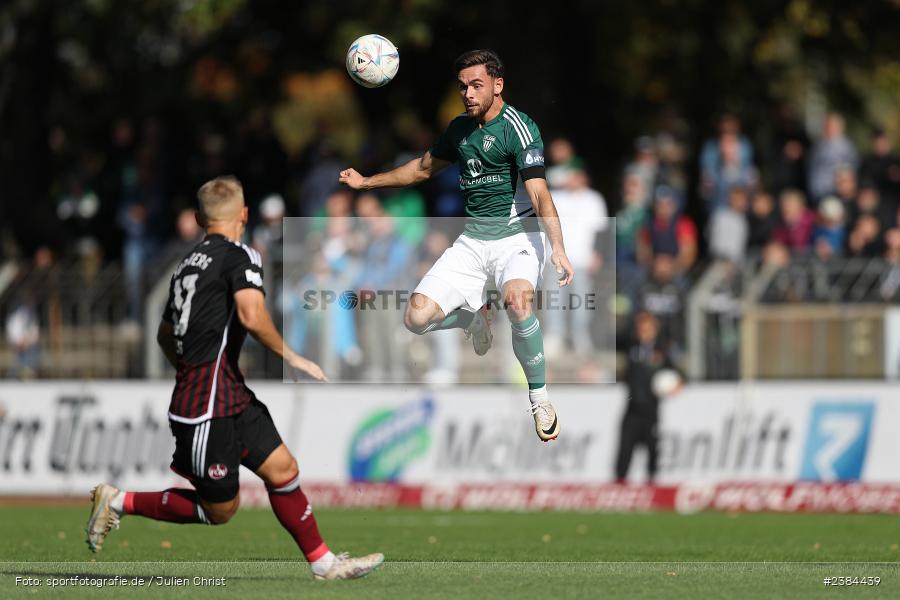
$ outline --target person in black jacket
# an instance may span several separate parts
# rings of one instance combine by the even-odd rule
[[[617,482],[621,483],[625,481],[635,447],[642,445],[648,449],[648,482],[652,483],[656,476],[658,460],[658,410],[660,398],[654,390],[652,383],[654,375],[660,370],[674,368],[670,356],[659,338],[659,322],[651,312],[639,311],[634,317],[634,328],[635,338],[628,350],[628,359],[625,376],[628,393],[627,404],[621,426],[620,442],[615,466]]]

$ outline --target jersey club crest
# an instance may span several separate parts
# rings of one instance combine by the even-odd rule
[[[208,470],[208,474],[211,479],[215,480],[219,480],[224,478],[228,474],[228,469],[226,465],[220,463],[216,463],[209,466]]]
[[[496,137],[491,135],[484,135],[482,143],[483,151],[486,152],[491,148],[493,144],[496,140]]]

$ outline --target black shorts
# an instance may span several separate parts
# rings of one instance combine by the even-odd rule
[[[170,420],[170,427],[177,443],[171,465],[172,470],[191,481],[201,498],[209,502],[226,502],[236,497],[239,490],[239,466],[243,465],[255,472],[282,441],[268,410],[261,402],[255,400],[241,413],[226,417],[214,418],[199,424],[185,424]]]

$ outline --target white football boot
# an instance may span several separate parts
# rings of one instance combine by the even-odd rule
[[[529,399],[531,403],[531,412],[534,418],[536,431],[539,438],[544,442],[548,442],[557,438],[560,432],[560,425],[554,408],[547,397],[546,386],[535,390],[529,390]]]
[[[358,557],[350,557],[348,553],[335,554],[334,562],[328,572],[323,575],[314,574],[315,579],[320,580],[345,580],[361,578],[366,576],[383,563],[384,559],[384,555],[380,553],[375,553]]]
[[[96,553],[100,551],[106,537],[113,528],[118,529],[120,521],[120,513],[113,508],[110,503],[119,492],[114,486],[107,484],[100,484],[91,491],[93,505],[86,529],[87,537],[87,543],[91,551]]]

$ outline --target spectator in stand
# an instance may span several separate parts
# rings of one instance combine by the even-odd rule
[[[900,264],[900,228],[895,227],[895,228],[887,230],[884,235],[884,258],[893,265]]]
[[[813,147],[811,152],[808,187],[814,207],[824,197],[836,193],[835,184],[835,176],[838,169],[841,165],[846,165],[855,170],[858,165],[858,156],[855,148],[844,132],[844,121],[840,114],[830,113],[825,117],[821,138]]]
[[[548,184],[554,192],[558,189],[562,189],[565,184],[569,174],[574,169],[584,168],[583,161],[575,155],[574,147],[569,139],[565,137],[556,137],[547,144],[547,176]]]
[[[875,215],[870,213],[862,213],[853,225],[848,237],[848,254],[853,257],[864,258],[874,258],[882,255],[884,251],[884,241],[881,235],[881,223]]]
[[[281,323],[285,317],[283,302],[284,271],[283,267],[284,255],[284,219],[286,210],[286,206],[281,194],[269,194],[260,201],[257,199],[255,212],[258,212],[258,222],[250,231],[250,245],[259,252],[262,259],[265,272],[270,275],[267,285],[272,300],[268,301],[273,319],[277,323]],[[247,349],[257,354],[260,358],[260,368],[274,376],[283,375],[283,363],[279,360],[272,360],[272,356],[264,350],[255,339],[251,338],[247,343]],[[258,163],[253,169],[263,168]],[[263,185],[260,179],[259,185]],[[289,232],[288,237],[292,237]]]
[[[748,203],[748,191],[745,187],[735,186],[730,190],[728,207],[714,213],[709,228],[709,250],[714,258],[729,261],[736,264],[742,263],[745,258],[749,233],[749,228],[747,215]]]
[[[859,192],[858,180],[855,170],[848,165],[840,165],[837,169],[835,175],[835,195],[843,204],[845,209],[850,210],[856,205]]]
[[[748,217],[749,230],[748,237],[748,251],[755,256],[759,256],[764,248],[772,239],[779,222],[773,196],[769,193],[761,190],[754,193]]]
[[[63,232],[68,244],[75,245],[99,246],[97,235],[102,230],[100,218],[101,198],[94,192],[88,165],[83,165],[74,169],[66,178],[67,188],[57,201],[56,214],[63,226]],[[81,162],[90,163],[86,156]]]
[[[569,139],[564,137],[559,137],[552,140],[548,146],[548,157],[550,165],[547,169],[547,177],[548,185],[554,190],[564,187],[569,172],[574,169],[583,169],[584,165],[582,160],[576,156],[574,147]]]
[[[410,270],[413,258],[412,248],[394,231],[394,219],[386,214],[382,206],[373,199],[360,203],[369,193],[358,198],[357,212],[363,220],[369,236],[365,249],[358,288],[361,294],[375,292],[378,310],[360,311],[359,322],[362,331],[363,351],[367,366],[365,377],[367,381],[403,381],[405,377],[405,362],[402,343],[408,339],[402,324],[402,313],[395,303],[382,309],[383,295],[377,293],[382,291],[391,293],[387,297],[388,302],[396,301],[395,291],[409,290],[412,282]]]
[[[312,161],[301,184],[299,212],[299,216],[313,216],[319,214],[329,196],[335,188],[335,174],[341,170],[343,164],[338,160],[336,150],[332,142],[326,138],[322,138],[314,147]]]
[[[885,252],[884,257],[887,262],[892,265],[900,265],[900,228],[895,228],[888,230],[885,234]]]
[[[775,230],[773,239],[784,246],[787,250],[793,253],[805,253],[810,250],[815,219],[814,213],[807,207],[804,195],[799,190],[786,190],[780,195],[781,223]]]
[[[253,228],[251,245],[262,255],[264,260],[280,263],[282,259],[283,233],[283,221],[286,209],[285,202],[280,194],[271,194],[262,201],[259,206],[260,223]]]
[[[434,200],[432,216],[457,218],[464,212],[464,202],[462,194],[459,188],[459,181],[460,175],[458,163],[454,162],[440,172],[432,179],[433,185]]]
[[[850,218],[851,228],[855,227],[855,223],[861,216],[866,214],[874,216],[877,220],[879,224],[880,230],[886,230],[894,226],[896,213],[895,209],[882,200],[881,195],[876,187],[872,185],[865,184],[860,190],[855,202],[850,208]]]
[[[146,266],[159,251],[162,244],[162,222],[165,205],[165,192],[163,184],[157,144],[147,142],[139,152],[135,170],[129,173],[119,210],[118,223],[125,233],[125,239],[123,251],[125,277],[128,291],[127,316],[129,323],[129,333],[139,332],[139,325],[143,317],[143,299],[145,290],[144,271]]]
[[[176,230],[177,240],[181,245],[182,251],[179,255],[184,255],[188,249],[200,241],[203,237],[204,233],[197,220],[196,208],[186,207],[178,211],[176,219]]]
[[[312,235],[306,238],[311,259],[307,265],[307,256],[289,257],[291,261],[304,261],[306,275],[299,281],[291,280],[292,290],[285,290],[281,304],[285,320],[286,339],[291,347],[308,348],[325,369],[331,364],[331,371],[352,370],[362,362],[362,353],[357,340],[355,311],[340,309],[336,303],[324,310],[304,308],[304,294],[306,290],[328,290],[338,293],[355,288],[360,267],[354,251],[360,244],[353,229],[352,207],[353,195],[345,190],[337,190],[329,195],[323,213],[311,220]]]
[[[645,189],[648,195],[645,201],[649,205],[649,195],[664,180],[657,154],[656,146],[653,138],[649,136],[641,136],[635,142],[634,148],[635,152],[632,162],[627,166],[626,171],[630,173],[634,173],[641,178]]]
[[[763,264],[771,266],[784,267],[789,264],[791,257],[791,250],[785,245],[776,239],[772,239],[762,250],[762,256]]]
[[[246,199],[251,215],[259,211],[261,202],[270,195],[267,191],[284,189],[287,176],[287,156],[272,127],[270,116],[264,109],[257,108],[251,110],[246,118],[238,127],[235,143],[229,144],[228,148],[233,154],[230,158],[248,196]]]
[[[386,214],[392,216],[396,234],[412,247],[416,247],[421,244],[426,234],[428,227],[426,216],[425,201],[420,191],[416,188],[397,188],[389,191],[382,203]],[[401,153],[395,161],[395,166],[399,166],[411,160],[413,156]]]
[[[884,258],[888,268],[884,269],[881,275],[881,282],[879,286],[879,295],[884,302],[897,302],[900,298],[900,229],[894,228],[886,232],[885,237],[885,249]]]
[[[366,191],[359,194],[356,199],[354,207],[354,212],[357,217],[362,220],[364,224],[369,224],[376,219],[384,217],[385,213],[380,197],[375,191]]]
[[[810,142],[802,123],[795,115],[793,111],[789,106],[785,105],[779,110],[772,152],[773,157],[770,168],[772,190],[777,194],[786,189],[797,189],[805,192],[807,172],[807,160]]]
[[[838,257],[843,255],[846,242],[846,229],[844,204],[837,197],[829,196],[820,202],[818,210],[818,221],[813,232],[813,247],[815,255],[823,262],[833,257]]]
[[[325,234],[328,224],[331,220],[349,217],[353,216],[354,198],[353,194],[349,189],[345,188],[335,188],[328,194],[324,205],[312,218],[303,220],[304,229],[308,229],[311,234],[310,238],[315,246],[315,241]]]
[[[689,129],[686,122],[674,107],[667,107],[659,114],[659,127],[654,137],[655,145],[661,168],[665,176],[665,183],[683,192],[687,190],[687,169],[686,164],[690,154],[687,140],[689,139]]]
[[[352,216],[354,208],[354,198],[352,192],[345,188],[338,188],[333,190],[326,199],[325,205],[320,215],[327,219],[341,217]]]
[[[583,169],[569,169],[567,178],[562,180],[563,187],[554,192],[554,201],[559,217],[568,257],[576,271],[582,274],[577,283],[573,280],[570,293],[583,300],[594,289],[593,280],[602,265],[602,259],[595,249],[597,236],[608,227],[608,216],[605,200],[601,194],[590,187],[590,179]],[[543,323],[546,349],[548,353],[561,347],[564,339],[571,337],[575,351],[585,358],[593,354],[593,343],[591,339],[591,314],[584,305],[577,309],[567,305],[568,311],[562,311],[559,306],[545,310]],[[566,335],[566,320],[570,321],[570,336]],[[549,272],[544,281],[553,281],[554,277]]]
[[[749,140],[741,132],[740,120],[733,114],[727,113],[721,116],[717,125],[717,132],[716,136],[705,141],[701,150],[700,159],[701,179],[712,178],[721,169],[721,143],[724,138],[736,138],[738,143],[738,161],[741,167],[750,167],[753,163],[753,149]]]
[[[209,123],[201,123],[190,132],[196,137],[194,141],[196,148],[185,161],[186,177],[190,187],[196,189],[204,182],[217,176],[222,173],[231,171],[227,155],[228,146],[225,136]]]
[[[640,280],[641,270],[638,264],[638,239],[649,218],[649,211],[645,201],[646,192],[643,185],[643,181],[636,173],[626,172],[623,182],[622,208],[617,212],[615,218],[616,268],[620,287],[627,295]]]
[[[13,309],[7,316],[5,326],[7,343],[15,353],[16,361],[7,375],[12,378],[31,379],[37,375],[40,362],[40,331],[38,315],[33,302],[29,298],[23,297],[14,305]]]
[[[328,219],[326,224],[325,237],[321,246],[323,255],[340,289],[352,289],[356,285],[362,269],[360,254],[368,242],[367,233],[363,227],[352,216],[336,215]],[[355,364],[357,353],[361,359],[361,350],[348,346],[353,352],[353,357],[347,357],[350,364]]]
[[[635,304],[640,310],[650,313],[658,320],[660,337],[669,347],[674,357],[680,357],[686,345],[685,321],[686,293],[685,288],[679,283],[676,257],[663,251],[653,257],[649,279],[643,283],[638,292]]]
[[[696,227],[691,219],[681,213],[681,199],[677,191],[668,186],[660,186],[655,190],[652,215],[649,222],[642,230],[638,240],[638,259],[640,264],[649,266],[654,256],[661,254],[668,254],[676,257],[676,271],[679,276],[685,275],[695,264],[698,254],[698,236]]]
[[[879,190],[884,198],[892,203],[900,202],[900,158],[893,152],[891,139],[883,129],[876,129],[872,134],[870,151],[864,158],[860,167],[860,179],[872,182]]]
[[[331,268],[329,264],[336,264],[321,253],[316,253],[311,257],[309,272],[295,284],[292,290],[285,289],[279,300],[279,305],[284,317],[285,340],[289,346],[315,358],[336,378],[346,368],[357,366],[363,357],[357,342],[354,312],[337,303],[324,305],[321,294],[346,290],[349,286],[346,275]],[[308,302],[307,295],[310,291],[318,301],[314,304]],[[334,221],[334,226],[339,227],[342,221]]]
[[[345,287],[351,285],[355,281],[359,268],[356,255],[365,241],[362,234],[354,231],[354,219],[350,216],[336,215],[328,219],[321,245],[322,253],[327,262],[329,267],[338,277],[343,278]]]
[[[123,188],[129,181],[129,175],[133,174],[136,145],[136,133],[133,119],[120,117],[115,120],[112,126],[108,143],[102,172],[98,182],[98,194],[101,201],[98,222],[107,223],[115,221],[121,198],[123,197]],[[106,256],[116,256],[123,250],[118,227],[101,227],[96,233],[101,240]]]
[[[174,269],[173,263],[180,260],[195,246],[201,241],[204,234],[197,221],[196,209],[189,207],[184,207],[178,211],[175,224],[176,236],[168,241],[159,255],[157,271],[153,273],[154,281],[160,277],[167,277],[166,273]]]
[[[756,186],[758,177],[755,167],[743,160],[740,137],[733,133],[725,133],[720,136],[719,145],[719,159],[714,170],[710,171],[705,171],[701,183],[701,193],[706,202],[707,215],[711,216],[718,210],[724,208],[728,205],[730,190],[734,187],[738,186],[750,189]]]

